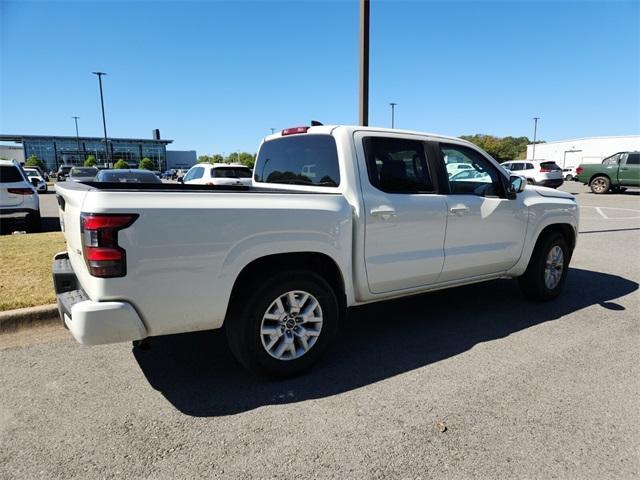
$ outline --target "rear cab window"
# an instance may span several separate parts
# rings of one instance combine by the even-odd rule
[[[338,187],[340,183],[340,173],[336,141],[331,135],[321,134],[303,134],[301,135],[287,136],[263,143],[258,154],[254,171],[254,181],[272,184],[286,184],[329,187]]]

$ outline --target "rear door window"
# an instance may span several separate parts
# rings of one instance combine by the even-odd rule
[[[21,173],[18,168],[12,165],[2,165],[0,168],[0,183],[11,183],[25,181]]]
[[[340,182],[339,164],[335,139],[329,135],[313,135],[303,134],[289,137],[285,137],[265,142],[260,149],[254,170],[254,177],[257,182],[335,187],[339,186]]]
[[[370,183],[379,190],[390,193],[431,193],[435,191],[428,167],[424,145],[421,141],[383,137],[365,137],[363,141]]]

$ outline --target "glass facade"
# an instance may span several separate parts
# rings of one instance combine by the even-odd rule
[[[78,140],[72,137],[47,137],[25,136],[20,138],[23,144],[25,159],[34,155],[44,162],[48,171],[54,171],[64,164],[82,165],[89,155],[93,155],[98,165],[108,165],[108,159],[104,140],[97,138],[82,137]],[[127,162],[132,167],[137,167],[141,159],[146,157],[153,161],[156,169],[163,171],[166,169],[166,146],[172,140],[120,139],[113,138],[108,141],[109,148],[112,164],[121,159]]]

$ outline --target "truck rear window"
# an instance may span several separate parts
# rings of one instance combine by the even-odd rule
[[[24,179],[21,174],[17,167],[10,165],[4,165],[0,167],[0,183],[10,183],[24,181]]]
[[[336,143],[333,137],[329,135],[311,135],[303,134],[269,141],[264,143],[259,152],[254,170],[254,177],[257,182],[336,187],[340,184],[339,166]]]

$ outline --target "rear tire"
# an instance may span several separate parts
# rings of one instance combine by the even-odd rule
[[[36,233],[41,231],[41,217],[39,212],[37,213],[29,213],[26,218],[26,228],[29,233]]]
[[[568,181],[572,181],[574,178],[572,174],[568,174],[567,176],[566,174],[565,180]]]
[[[336,335],[339,315],[339,306],[336,294],[324,278],[312,272],[301,270],[292,270],[278,273],[260,282],[242,287],[242,296],[238,295],[225,322],[228,342],[231,350],[240,363],[255,374],[281,378],[293,376],[302,372],[317,362]]]
[[[571,252],[563,235],[559,233],[551,233],[539,239],[533,252],[526,270],[524,274],[518,278],[519,286],[526,297],[535,301],[547,301],[556,298],[561,292],[565,282],[571,257]]]
[[[535,180],[531,178],[527,178],[527,184],[535,186],[536,184]]]
[[[595,194],[603,194],[608,192],[611,186],[611,183],[608,177],[604,176],[597,176],[591,180],[590,185],[591,191]]]

